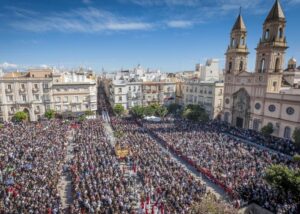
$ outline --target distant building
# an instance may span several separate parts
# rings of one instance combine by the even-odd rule
[[[87,110],[96,111],[97,107],[97,96],[96,80],[93,74],[88,72],[71,72],[57,73],[50,69],[32,69],[25,72],[12,72],[3,74],[0,78],[0,121],[7,121],[11,120],[15,113],[19,111],[27,112],[31,121],[36,121],[43,117],[44,114],[47,109],[53,109],[60,113],[69,111],[72,112],[83,112]]]
[[[158,70],[155,71],[145,70],[139,65],[132,70],[121,71],[116,73],[112,78],[112,80],[106,79],[104,77],[105,89],[106,93],[109,97],[110,104],[113,106],[117,104],[122,104],[125,109],[129,109],[135,106],[145,106],[150,104],[157,103],[163,105],[167,105],[171,103],[175,103],[176,95],[175,96],[176,88],[176,82],[173,80],[176,79],[175,74],[166,74],[162,73]]]
[[[206,111],[211,119],[213,119],[221,116],[222,109],[223,105],[223,97],[224,83],[218,82],[205,82],[198,79],[193,79],[195,80],[186,80],[185,82],[181,83],[181,86],[182,96],[180,104],[185,105],[193,104],[202,106]]]
[[[58,73],[53,73],[52,95],[53,93],[51,104],[47,105],[47,109],[53,109],[57,112],[69,112],[82,113],[86,111],[91,111],[96,112],[97,108],[97,88],[96,79],[94,75],[88,72],[79,70],[79,71],[66,72]]]
[[[52,93],[51,86],[52,88],[52,70],[30,70],[27,72],[14,72],[3,74],[0,78],[0,122],[7,121],[11,120],[14,115],[17,111],[23,111],[28,113],[30,120],[35,121],[39,119],[44,115],[46,103],[50,100]]]
[[[208,59],[205,64],[206,65],[197,64],[195,70],[193,74],[187,75],[182,75],[181,80],[177,82],[176,97],[176,102],[184,106],[189,104],[193,104],[202,106],[206,111],[211,119],[213,119],[220,116],[222,111],[223,101],[223,97],[224,83],[220,81],[220,75],[219,60],[215,59]]]
[[[196,70],[197,76],[200,80],[205,81],[211,81],[211,82],[215,81],[219,81],[220,77],[220,71],[219,64],[219,60],[215,59],[208,59],[205,65],[197,64],[196,66]]]

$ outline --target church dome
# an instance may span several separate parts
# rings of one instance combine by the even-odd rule
[[[293,57],[289,60],[288,64],[296,64],[297,62],[297,60]]]

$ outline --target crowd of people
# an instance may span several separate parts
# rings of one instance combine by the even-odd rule
[[[146,130],[138,126],[136,122],[131,120],[125,120],[115,119],[111,122],[114,129],[122,132],[124,134],[118,140],[120,143],[129,145],[131,153],[128,160],[137,172],[137,174],[142,183],[139,194],[142,202],[144,201],[152,204],[151,210],[156,208],[164,210],[160,213],[189,213],[192,206],[195,204],[199,203],[206,193],[206,186],[203,184],[190,173],[181,165],[171,157],[169,153],[162,149],[148,133]]]
[[[108,112],[98,119],[87,120],[75,125],[59,120],[44,121],[33,123],[6,123],[0,130],[0,213],[42,213],[55,214],[66,213],[151,214],[191,213],[192,208],[202,200],[209,193],[208,188],[183,165],[169,153],[175,154],[226,191],[232,198],[232,205],[239,207],[244,204],[254,202],[276,213],[295,213],[300,212],[295,201],[288,197],[284,197],[269,186],[263,179],[265,169],[272,164],[282,164],[292,168],[298,167],[288,156],[281,153],[293,155],[294,149],[293,145],[286,141],[275,138],[265,137],[255,132],[228,127],[224,124],[209,122],[205,124],[198,124],[179,119],[165,120],[158,122],[137,121],[130,119],[113,118],[107,119],[112,109],[106,107],[108,101],[103,98],[99,104],[102,112]],[[72,202],[67,211],[62,209],[62,201],[58,190],[58,186],[62,171],[65,165],[71,174],[72,180]],[[66,164],[67,147],[70,142],[69,135],[73,135],[72,141],[74,157]],[[231,135],[239,137],[279,151],[279,153],[248,144]],[[105,121],[111,124],[116,135],[114,143],[103,125]],[[124,157],[117,156],[116,145],[128,151]],[[228,209],[233,208],[228,204]],[[275,140],[277,144],[271,144]]]
[[[160,139],[165,146],[194,166],[202,173],[225,190],[234,198],[240,198],[244,202],[255,202],[268,209],[274,212],[281,213],[296,213],[296,202],[289,198],[285,198],[267,185],[263,178],[265,169],[272,164],[283,164],[295,169],[296,164],[290,161],[288,157],[279,153],[275,153],[266,149],[261,149],[252,145],[243,142],[223,133],[221,127],[213,123],[201,124],[196,124],[182,120],[170,121],[168,120],[160,123],[146,122],[141,123],[150,133]]]
[[[254,142],[257,144],[264,146],[279,152],[292,156],[296,153],[296,149],[294,144],[291,140],[275,137],[271,135],[264,135],[254,130],[248,129],[241,129],[236,127],[232,127],[226,124],[220,124],[219,122],[214,125],[216,125],[221,126],[222,131],[232,134],[232,135],[240,137],[240,138]]]
[[[61,208],[61,201],[57,189],[58,182],[66,151],[67,134],[69,126],[57,120],[35,123],[21,123],[17,124],[9,123],[5,124],[0,130],[0,213],[59,213]]]
[[[133,187],[133,180],[130,178],[126,178],[122,169],[120,162],[115,153],[114,146],[108,142],[108,139],[104,132],[104,129],[101,120],[92,120],[83,122],[76,133],[74,141],[75,146],[74,151],[74,158],[71,164],[71,170],[73,179],[74,191],[74,203],[72,207],[70,207],[70,213],[133,213],[135,209],[135,204],[137,203]]]

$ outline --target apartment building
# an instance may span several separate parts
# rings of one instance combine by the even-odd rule
[[[0,122],[6,121],[10,121],[16,112],[21,111],[28,113],[29,119],[31,121],[36,121],[43,117],[44,114],[47,109],[53,109],[60,113],[69,112],[83,112],[87,110],[96,111],[97,109],[97,87],[95,76],[90,72],[81,71],[75,72],[65,72],[61,73],[53,71],[53,69],[32,69],[25,72],[16,72],[4,73],[0,78]]]

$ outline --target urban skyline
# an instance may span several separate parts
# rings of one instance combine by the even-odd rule
[[[49,4],[45,1],[29,1],[23,2],[2,0],[1,15],[3,21],[1,25],[2,33],[2,54],[1,61],[2,67],[14,69],[31,66],[64,66],[70,68],[81,66],[93,68],[97,73],[103,69],[111,71],[123,68],[131,68],[138,64],[146,68],[160,69],[164,72],[175,72],[185,70],[193,70],[196,63],[202,63],[208,58],[219,58],[221,62],[221,67],[224,68],[224,51],[229,43],[228,38],[229,32],[241,6],[243,15],[248,31],[248,46],[250,53],[248,70],[253,71],[255,56],[255,49],[262,33],[261,25],[273,1],[239,1],[235,0],[227,1],[167,0],[161,1],[150,0],[136,1],[132,0],[104,1],[83,0],[69,1],[53,1]],[[286,55],[287,59],[293,56],[299,60],[300,45],[297,39],[298,32],[297,25],[297,10],[300,6],[299,1],[281,1],[286,13],[288,27],[286,34],[289,47]]]

